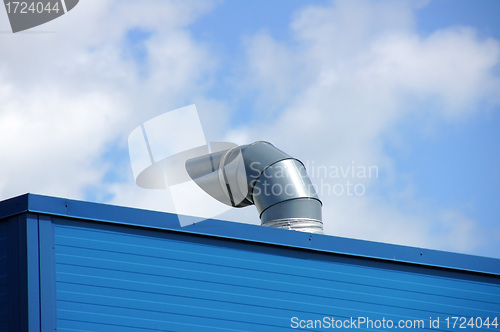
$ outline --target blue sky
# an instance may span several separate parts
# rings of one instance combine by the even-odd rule
[[[378,177],[312,177],[316,184],[326,186],[357,184],[364,189],[363,195],[338,194],[323,189],[325,230],[327,234],[496,257],[500,257],[500,141],[500,30],[498,1],[309,1],[305,0],[243,1],[109,1],[96,3],[80,2],[70,14],[21,34],[10,34],[6,14],[0,11],[1,48],[0,81],[0,150],[8,161],[1,166],[0,199],[30,192],[166,211],[172,211],[168,193],[137,188],[131,175],[126,137],[136,126],[169,110],[196,103],[207,141],[227,141],[242,144],[263,138],[314,167],[378,167]],[[221,218],[259,224],[254,207],[232,211]]]

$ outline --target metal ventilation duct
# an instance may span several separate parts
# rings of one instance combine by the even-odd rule
[[[275,147],[270,142],[260,141],[254,143],[233,148],[190,159],[186,163],[186,170],[195,183],[211,196],[223,203],[235,207],[242,207],[254,204],[259,211],[262,225],[272,227],[289,229],[306,232],[323,234],[321,211],[322,204],[307,174],[303,164]]]

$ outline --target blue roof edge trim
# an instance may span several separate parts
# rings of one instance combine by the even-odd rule
[[[19,196],[0,201],[0,219],[8,218],[8,217],[22,213],[27,212],[28,210],[28,205],[29,194],[25,194],[20,196]]]
[[[355,239],[285,230],[229,221],[209,219],[181,228],[176,214],[98,203],[74,200],[28,193],[23,195],[8,199],[0,202],[0,219],[19,214],[28,212],[133,226],[150,228],[245,241],[262,243],[329,253],[389,261],[450,269],[494,275],[500,275],[500,259],[414,247]]]

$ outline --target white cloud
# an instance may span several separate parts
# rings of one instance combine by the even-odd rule
[[[92,185],[99,192],[118,192],[119,188],[103,182],[107,172],[130,174],[130,165],[103,158],[112,145],[123,147],[129,132],[140,123],[166,111],[186,104],[203,89],[203,77],[214,68],[214,63],[206,60],[208,52],[205,46],[198,45],[187,32],[186,26],[213,6],[213,2],[171,2],[99,1],[81,3],[67,14],[36,29],[32,32],[1,35],[0,62],[0,151],[2,156],[0,197],[5,198],[26,192],[31,192],[75,198],[85,198],[86,189]],[[144,46],[149,53],[148,64],[138,64],[125,56],[127,46],[126,36],[129,29],[140,28],[152,32]],[[138,74],[138,65],[148,66],[149,75],[145,78]],[[135,192],[139,201],[144,193]],[[2,26],[9,26],[4,16]]]
[[[481,38],[470,28],[451,28],[438,31],[428,36],[420,36],[415,28],[413,3],[407,2],[337,1],[328,5],[312,7],[299,12],[291,24],[295,39],[294,43],[285,43],[261,32],[247,42],[249,59],[248,82],[257,90],[262,86],[260,93],[261,103],[282,102],[281,110],[269,121],[236,130],[241,135],[253,140],[266,138],[301,160],[314,161],[319,165],[350,165],[353,161],[364,166],[377,165],[384,175],[378,178],[354,180],[366,187],[366,194],[360,198],[331,194],[323,195],[325,233],[379,241],[472,252],[476,249],[482,237],[475,222],[457,212],[449,214],[446,209],[421,203],[409,192],[401,197],[394,183],[399,176],[390,157],[383,149],[383,143],[391,129],[401,120],[418,113],[439,119],[451,120],[473,114],[483,102],[499,102],[495,92],[500,90],[500,81],[493,70],[500,62],[500,44],[497,40]],[[383,197],[376,194],[378,187],[388,191]],[[333,184],[347,179],[323,179]],[[395,202],[385,197],[397,196]],[[257,82],[269,82],[261,85]]]
[[[2,163],[0,174],[6,195],[18,194],[27,191],[45,192],[49,194],[68,195],[73,196],[75,191],[81,190],[84,184],[98,181],[104,165],[91,156],[100,155],[103,142],[111,139],[114,132],[108,129],[113,126],[112,114],[116,112],[119,104],[103,94],[94,93],[80,96],[68,95],[64,96],[65,89],[42,89],[42,91],[24,90],[14,88],[5,99],[0,116],[0,148],[2,155],[8,162]]]
[[[435,234],[436,241],[443,241],[443,244],[449,247],[462,252],[468,252],[475,249],[479,245],[483,244],[486,239],[486,237],[478,231],[477,222],[463,215],[460,211],[443,209],[438,217],[437,215],[438,221],[436,224],[437,228],[442,228],[437,230],[433,229],[433,234]]]
[[[449,120],[471,116],[482,102],[498,103],[499,79],[491,70],[499,64],[500,46],[498,41],[478,36],[473,29],[464,27],[441,30],[423,37],[416,32],[415,11],[426,2],[402,1],[338,1],[306,8],[295,15],[290,25],[294,42],[278,40],[261,30],[245,40],[247,53],[240,63],[248,68],[247,78],[236,88],[254,92],[261,121],[234,129],[225,117],[229,112],[228,104],[202,95],[215,80],[219,63],[209,45],[198,42],[189,33],[189,25],[213,7],[214,1],[105,1],[81,2],[69,13],[38,28],[48,33],[0,34],[0,151],[3,161],[0,167],[0,198],[31,192],[83,199],[90,183],[103,197],[112,194],[111,203],[158,210],[174,211],[167,191],[142,190],[135,186],[128,161],[102,158],[112,144],[126,152],[126,137],[137,125],[166,111],[196,102],[209,140],[226,140],[242,144],[264,139],[304,161],[328,166],[377,165],[380,177],[323,179],[332,185],[350,180],[363,185],[367,192],[361,197],[323,194],[325,233],[387,242],[473,252],[484,237],[478,230],[475,222],[459,211],[427,205],[414,197],[410,188],[402,192],[393,185],[400,177],[392,159],[382,148],[388,132],[408,115],[420,113],[426,116]],[[135,28],[152,33],[142,44],[148,54],[147,63],[139,64],[127,55],[127,31]],[[227,212],[226,218],[256,223],[257,213],[253,207]],[[110,184],[103,181],[109,171],[123,176]],[[0,27],[8,27],[6,15],[0,17]],[[384,197],[378,196],[381,187],[388,191]]]
[[[492,76],[491,69],[499,62],[500,54],[500,46],[497,40],[491,39],[480,39],[472,28],[452,28],[442,31],[438,31],[426,38],[422,38],[412,34],[390,36],[374,43],[371,50],[372,54],[372,64],[366,68],[364,74],[367,81],[375,81],[379,84],[388,85],[383,87],[392,91],[411,94],[423,98],[438,98],[444,116],[449,117],[459,116],[463,113],[470,113],[475,111],[477,102],[485,97],[492,98],[497,91],[499,83],[498,77]]]

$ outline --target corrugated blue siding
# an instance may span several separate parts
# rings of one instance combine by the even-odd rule
[[[7,237],[8,231],[8,225],[6,220],[0,222],[0,331],[7,331],[8,329],[9,306],[8,301],[9,300],[8,293],[8,241]]]
[[[113,225],[77,222],[58,219],[55,224],[57,315],[57,331],[216,331],[231,330],[262,331],[291,329],[291,317],[307,320],[322,319],[326,316],[341,319],[356,317],[392,320],[425,320],[427,329],[429,317],[465,316],[496,317],[500,311],[500,282],[497,278],[405,264],[384,262],[255,243]]]

